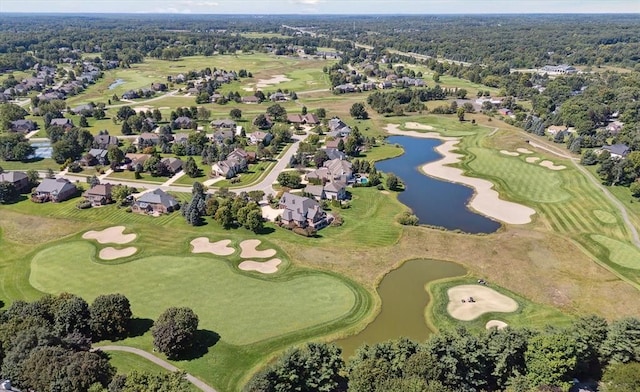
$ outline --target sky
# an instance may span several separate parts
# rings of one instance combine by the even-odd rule
[[[498,13],[514,14],[531,13],[640,13],[640,0],[0,0],[0,13],[17,12],[36,12],[47,13],[51,12],[72,13],[137,13],[234,14],[475,14]]]

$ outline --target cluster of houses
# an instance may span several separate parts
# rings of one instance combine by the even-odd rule
[[[559,65],[546,65],[538,69],[538,73],[542,74],[557,75],[565,75],[574,74],[579,71],[574,67],[566,64],[561,64]]]

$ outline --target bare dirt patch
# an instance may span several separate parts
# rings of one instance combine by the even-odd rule
[[[511,156],[519,156],[520,154],[518,152],[514,152],[505,150],[500,150],[500,153],[504,155]]]
[[[292,80],[283,75],[275,75],[268,79],[259,79],[256,84],[255,87],[260,88],[267,88],[280,83],[286,82]],[[250,91],[254,88],[250,88],[252,89],[247,91]]]
[[[100,244],[112,243],[117,244],[126,244],[134,240],[138,236],[134,233],[128,234],[124,234],[125,226],[115,226],[99,231],[89,231],[83,234],[82,239],[92,239],[96,240]]]
[[[263,205],[265,206],[261,206],[261,208],[262,216],[270,221],[274,221],[277,217],[282,215],[283,210],[277,209],[272,208],[270,205]]]
[[[232,247],[228,247],[232,240],[222,240],[215,242],[211,243],[209,239],[205,237],[200,237],[195,239],[190,242],[193,248],[191,253],[210,253],[219,256],[227,256],[233,254],[236,250]]]
[[[554,171],[562,170],[566,169],[566,166],[562,165],[555,165],[553,162],[546,160],[539,162],[539,165]]]
[[[144,106],[138,106],[133,108],[133,109],[136,113],[145,112],[155,109],[153,108],[155,107],[146,105]]]
[[[487,329],[496,328],[500,330],[501,329],[503,329],[509,325],[505,322],[500,320],[490,320],[486,323],[485,328]]]
[[[267,258],[275,256],[277,250],[273,249],[268,249],[260,251],[255,249],[260,245],[261,241],[256,239],[252,240],[245,240],[240,243],[241,253],[241,258]]]
[[[117,249],[112,247],[106,247],[99,252],[99,257],[104,260],[113,260],[117,259],[131,256],[137,252],[137,247],[129,247],[121,249]]]
[[[479,285],[461,285],[450,288],[447,292],[449,299],[447,310],[453,318],[464,321],[470,321],[486,313],[495,312],[501,312],[505,313],[517,311],[518,307],[517,302],[511,298],[485,286]],[[472,297],[473,301],[469,301]]]
[[[535,163],[541,159],[538,157],[528,157],[524,160],[528,163]]]
[[[283,262],[279,259],[275,258],[265,262],[258,262],[250,260],[243,261],[239,264],[239,268],[244,271],[254,271],[259,272],[265,274],[272,274],[278,272],[278,266]]]

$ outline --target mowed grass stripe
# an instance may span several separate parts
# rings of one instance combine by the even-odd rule
[[[553,229],[554,230],[561,233],[568,233],[567,224],[568,223],[563,220],[558,212],[559,208],[558,206],[551,204],[543,204],[538,206],[543,212],[543,213],[549,220]]]

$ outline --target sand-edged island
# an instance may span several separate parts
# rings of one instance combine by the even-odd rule
[[[488,287],[481,285],[470,284],[468,285],[461,285],[450,288],[447,292],[449,298],[449,302],[447,306],[447,311],[453,318],[464,321],[469,321],[477,318],[486,313],[495,312],[500,312],[507,313],[516,311],[518,308],[518,304],[515,300]]]
[[[137,252],[137,247],[129,247],[121,249],[117,249],[112,247],[107,247],[99,251],[99,258],[106,260],[113,260],[127,257],[131,256]]]
[[[259,272],[265,274],[272,274],[278,272],[278,266],[283,262],[279,259],[275,258],[264,262],[259,262],[251,260],[247,260],[240,263],[238,267],[244,271],[254,271]]]
[[[200,237],[191,241],[190,243],[192,247],[192,253],[210,253],[219,256],[227,256],[232,254],[236,251],[234,248],[229,246],[232,240],[222,240],[212,243],[208,238],[204,237]]]
[[[241,252],[240,256],[243,258],[267,258],[275,256],[276,252],[276,249],[256,250],[256,248],[261,244],[261,240],[254,239],[252,240],[245,240],[240,243]]]
[[[115,226],[99,231],[89,231],[83,234],[82,239],[92,239],[96,241],[101,244],[111,243],[118,244],[125,244],[134,241],[137,235],[133,233],[129,234],[123,234],[124,230],[126,229],[125,226]]]
[[[516,203],[500,199],[498,192],[493,189],[493,183],[487,180],[465,176],[463,170],[448,166],[459,162],[463,156],[453,152],[460,140],[460,138],[444,137],[435,132],[423,133],[415,131],[401,131],[398,124],[390,124],[385,128],[390,134],[403,135],[424,138],[435,138],[445,141],[435,150],[443,156],[440,160],[423,165],[421,169],[427,175],[447,181],[458,183],[472,187],[476,192],[468,204],[473,209],[487,216],[509,224],[526,224],[531,222],[531,216],[536,213],[532,208]]]

